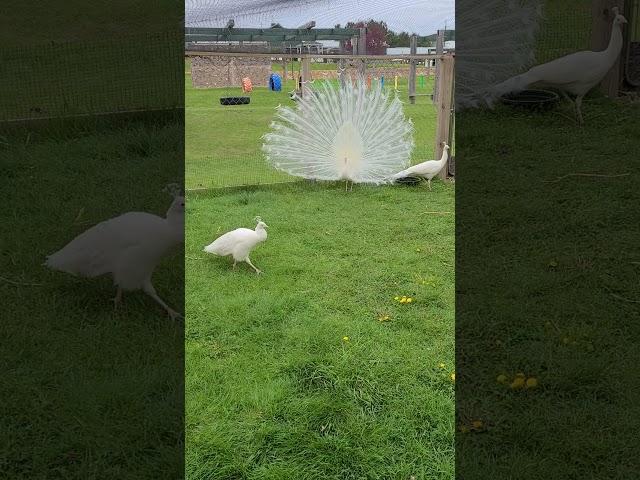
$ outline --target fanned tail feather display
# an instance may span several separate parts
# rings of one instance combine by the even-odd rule
[[[390,99],[390,94],[379,85],[368,87],[363,77],[353,82],[347,79],[340,87],[325,81],[319,88],[310,88],[298,102],[296,108],[278,107],[276,117],[271,126],[272,131],[264,136],[263,150],[269,163],[276,168],[291,175],[315,180],[349,180],[355,183],[366,183],[379,184],[387,182],[392,174],[408,166],[413,145],[413,125],[404,115],[402,104],[397,97]]]

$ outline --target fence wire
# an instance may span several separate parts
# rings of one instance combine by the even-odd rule
[[[186,189],[227,187],[297,181],[296,177],[289,176],[274,169],[268,164],[262,151],[262,135],[268,132],[278,105],[296,108],[296,102],[292,97],[300,92],[302,84],[302,63],[300,58],[284,59],[275,55],[270,58],[247,57],[203,56],[186,56],[185,66],[186,138]],[[412,164],[433,158],[437,120],[437,111],[432,101],[436,69],[431,61],[423,60],[416,66],[415,103],[410,103],[408,85],[410,67],[407,60],[391,57],[387,59],[367,59],[364,68],[366,81],[372,86],[381,86],[393,96],[397,95],[403,104],[405,115],[413,121],[415,129]],[[310,88],[316,88],[326,81],[338,85],[340,72],[353,79],[362,70],[362,59],[352,58],[342,60],[316,56],[310,60]],[[251,92],[244,92],[241,81],[247,77],[251,79]],[[249,98],[249,104],[233,104],[236,98]]]
[[[0,103],[3,107],[0,114],[0,121],[59,117],[160,109],[178,108],[184,106],[182,68],[181,61],[184,44],[183,31],[144,35],[124,35],[118,39],[57,43],[0,49]]]
[[[538,32],[537,40],[536,63],[544,63],[570,53],[591,48],[592,22],[592,12],[593,4],[592,0],[568,0],[562,1],[548,0],[544,2],[543,17]]]

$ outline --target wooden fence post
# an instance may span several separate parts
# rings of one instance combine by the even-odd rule
[[[309,88],[309,83],[312,79],[311,76],[310,57],[306,56],[302,58],[302,87],[301,92],[303,99],[306,96]]]
[[[432,99],[434,104],[438,103],[439,88],[440,66],[440,60],[436,60],[435,65],[435,69],[434,88],[433,95]],[[444,30],[437,30],[436,47],[436,55],[442,55],[444,52]]]
[[[609,42],[613,18],[612,7],[618,6],[620,13],[624,13],[624,0],[593,0],[592,5],[592,35],[591,40],[593,50],[597,51],[604,50],[607,46]],[[606,96],[612,98],[617,97],[622,76],[622,64],[619,57],[614,65],[601,82],[599,87]]]
[[[358,54],[363,56],[367,54],[366,31],[366,27],[360,27],[359,29],[358,52]],[[360,64],[360,73],[364,79],[366,75],[366,59],[361,59]]]
[[[437,127],[435,151],[435,158],[440,160],[443,150],[442,142],[449,142],[452,116],[453,89],[454,73],[454,57],[450,55],[446,55],[439,60],[440,66],[440,74],[438,80],[438,85],[439,93],[437,107]],[[447,179],[448,168],[445,167],[437,176],[442,179]]]
[[[409,73],[408,84],[409,100],[411,104],[415,104],[416,82],[416,61],[413,59],[410,60]],[[410,54],[414,56],[417,52],[417,36],[413,34],[410,38]]]

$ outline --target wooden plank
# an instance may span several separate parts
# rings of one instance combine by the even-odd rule
[[[355,58],[353,54],[321,54],[280,53],[278,52],[271,53],[249,52],[236,52],[192,51],[185,51],[185,56],[216,56],[239,57],[274,58],[314,58],[343,59],[347,60]],[[417,60],[438,59],[452,55],[418,54],[414,55],[402,54],[397,55],[366,55],[365,59],[378,60],[393,60],[398,59],[407,61],[413,59]]]
[[[235,34],[244,35],[272,35],[276,36],[287,35],[302,35],[314,33],[316,34],[336,36],[342,38],[348,38],[359,35],[360,32],[358,28],[343,28],[337,29],[333,28],[317,29],[291,29],[283,28],[279,29],[261,28],[235,28],[231,29],[223,28],[193,27],[187,27],[184,34],[225,35],[231,35]]]
[[[592,46],[593,50],[598,51],[606,49],[609,43],[613,18],[612,7],[618,7],[620,12],[624,12],[624,0],[592,0]],[[622,63],[619,57],[615,64],[602,81],[599,86],[600,90],[607,96],[611,98],[617,97],[622,79]]]
[[[416,82],[416,61],[411,59],[409,69],[408,87],[409,95],[409,100],[411,104],[415,104]],[[417,52],[417,38],[414,34],[410,38],[410,54],[414,56]]]
[[[441,158],[443,150],[442,142],[448,142],[450,138],[453,98],[454,66],[454,56],[445,56],[440,61],[440,74],[438,87],[439,91],[439,97],[437,105],[437,127],[436,136],[435,155],[436,159]],[[438,174],[439,178],[444,179],[448,176],[446,167]]]

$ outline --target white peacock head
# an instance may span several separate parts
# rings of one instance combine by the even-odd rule
[[[184,214],[185,210],[185,197],[179,195],[175,197],[168,211],[168,215],[171,214]]]
[[[626,18],[621,14],[619,12],[619,8],[617,7],[612,7],[611,12],[613,13],[614,17],[614,24],[619,25],[627,24],[628,22]]]

